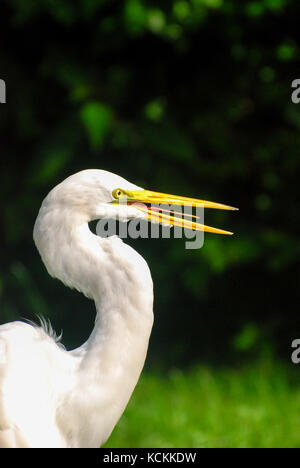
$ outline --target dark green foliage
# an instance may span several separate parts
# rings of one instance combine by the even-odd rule
[[[76,346],[86,338],[93,324],[93,304],[49,278],[32,243],[32,228],[40,203],[50,189],[68,175],[84,168],[100,168],[115,172],[145,188],[222,202],[241,207],[239,212],[206,212],[206,223],[234,231],[235,237],[205,236],[205,246],[198,251],[186,251],[182,240],[144,240],[133,243],[150,264],[154,279],[156,324],[153,332],[148,363],[153,366],[180,366],[201,361],[229,362],[256,357],[271,345],[289,362],[291,341],[300,335],[298,312],[299,206],[297,202],[300,137],[300,107],[291,103],[291,83],[299,73],[299,3],[286,0],[245,1],[229,0],[126,1],[84,0],[77,1],[13,0],[1,3],[1,24],[0,78],[7,83],[7,104],[0,106],[1,150],[1,210],[0,321],[4,322],[22,317],[34,319],[36,313],[49,316],[57,330],[64,329],[64,341],[68,347]]]

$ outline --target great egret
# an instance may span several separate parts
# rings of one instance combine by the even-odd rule
[[[0,326],[0,447],[16,448],[21,447],[46,448],[87,448],[98,447],[106,441],[123,412],[133,391],[143,367],[153,322],[153,283],[147,263],[138,253],[116,236],[101,238],[91,232],[88,225],[91,220],[118,217],[122,219],[147,218],[151,221],[178,223],[173,216],[158,213],[148,206],[152,203],[175,203],[179,205],[201,203],[206,207],[225,209],[234,208],[216,203],[146,191],[111,173],[101,170],[85,170],[69,177],[51,191],[42,204],[34,228],[34,240],[49,274],[94,300],[97,312],[94,329],[86,342],[76,350],[68,351],[60,344],[50,326],[39,326],[19,321]],[[229,233],[182,219],[181,225],[218,233]],[[133,202],[140,203],[132,207]]]

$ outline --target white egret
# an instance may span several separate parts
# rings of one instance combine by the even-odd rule
[[[89,448],[101,446],[108,438],[124,410],[137,382],[145,361],[153,320],[153,284],[147,263],[138,253],[116,236],[101,238],[90,231],[88,224],[91,220],[119,217],[124,220],[145,217],[152,221],[166,222],[167,217],[171,223],[217,233],[229,233],[186,220],[176,221],[171,215],[161,214],[141,205],[131,206],[134,201],[145,204],[158,203],[194,204],[200,200],[162,194],[144,190],[111,173],[101,170],[85,170],[70,177],[53,189],[43,202],[34,227],[34,240],[49,274],[94,300],[97,312],[94,329],[86,342],[74,351],[67,351],[59,342],[49,325],[38,326],[19,321],[0,326],[0,447],[17,448],[22,447],[45,448]],[[227,209],[233,208],[215,203],[203,201],[204,207]]]

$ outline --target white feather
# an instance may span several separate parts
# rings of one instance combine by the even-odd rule
[[[117,237],[102,239],[92,234],[88,227],[88,221],[114,215],[114,205],[108,204],[112,199],[112,191],[117,188],[136,190],[140,188],[107,171],[89,170],[74,175],[52,190],[43,203],[34,228],[34,240],[49,273],[71,287],[94,299],[97,312],[94,330],[88,340],[80,348],[68,352],[61,345],[50,324],[41,318],[41,327],[22,322],[15,322],[0,326],[0,447],[98,447],[106,441],[125,408],[143,368],[153,321],[153,287],[150,272],[146,262],[139,254]],[[141,217],[141,212],[131,207],[124,207],[124,216]]]

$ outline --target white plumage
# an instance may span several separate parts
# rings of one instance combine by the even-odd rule
[[[201,203],[205,207],[223,209],[234,209],[225,205],[153,192],[144,190],[109,172],[98,170],[86,170],[72,176],[53,189],[43,202],[34,227],[34,240],[49,274],[94,300],[97,312],[94,328],[88,340],[78,349],[67,351],[60,344],[49,326],[38,327],[24,322],[14,322],[0,326],[0,447],[71,447],[98,447],[106,441],[123,412],[137,382],[145,361],[153,320],[153,285],[148,265],[140,255],[116,236],[101,238],[91,232],[88,225],[89,221],[97,219],[118,218],[122,220],[145,217],[151,221],[166,223],[167,218],[174,225],[217,233],[231,234],[225,231],[201,225],[186,219],[181,220],[158,212],[139,203],[173,203],[177,205]],[[127,202],[123,202],[123,195],[127,196]],[[140,204],[131,206],[136,201]]]
[[[98,447],[105,442],[124,410],[141,372],[145,360],[153,319],[153,287],[149,268],[141,256],[117,237],[99,238],[88,229],[89,220],[113,216],[119,206],[108,204],[113,200],[112,191],[118,187],[133,190],[140,189],[118,176],[99,170],[87,170],[72,176],[51,191],[43,203],[34,228],[34,240],[49,273],[69,286],[77,289],[95,301],[97,312],[94,330],[88,340],[78,349],[68,352],[41,328],[18,321],[0,326],[0,447]],[[124,207],[124,216],[143,217],[142,213],[131,207]]]

